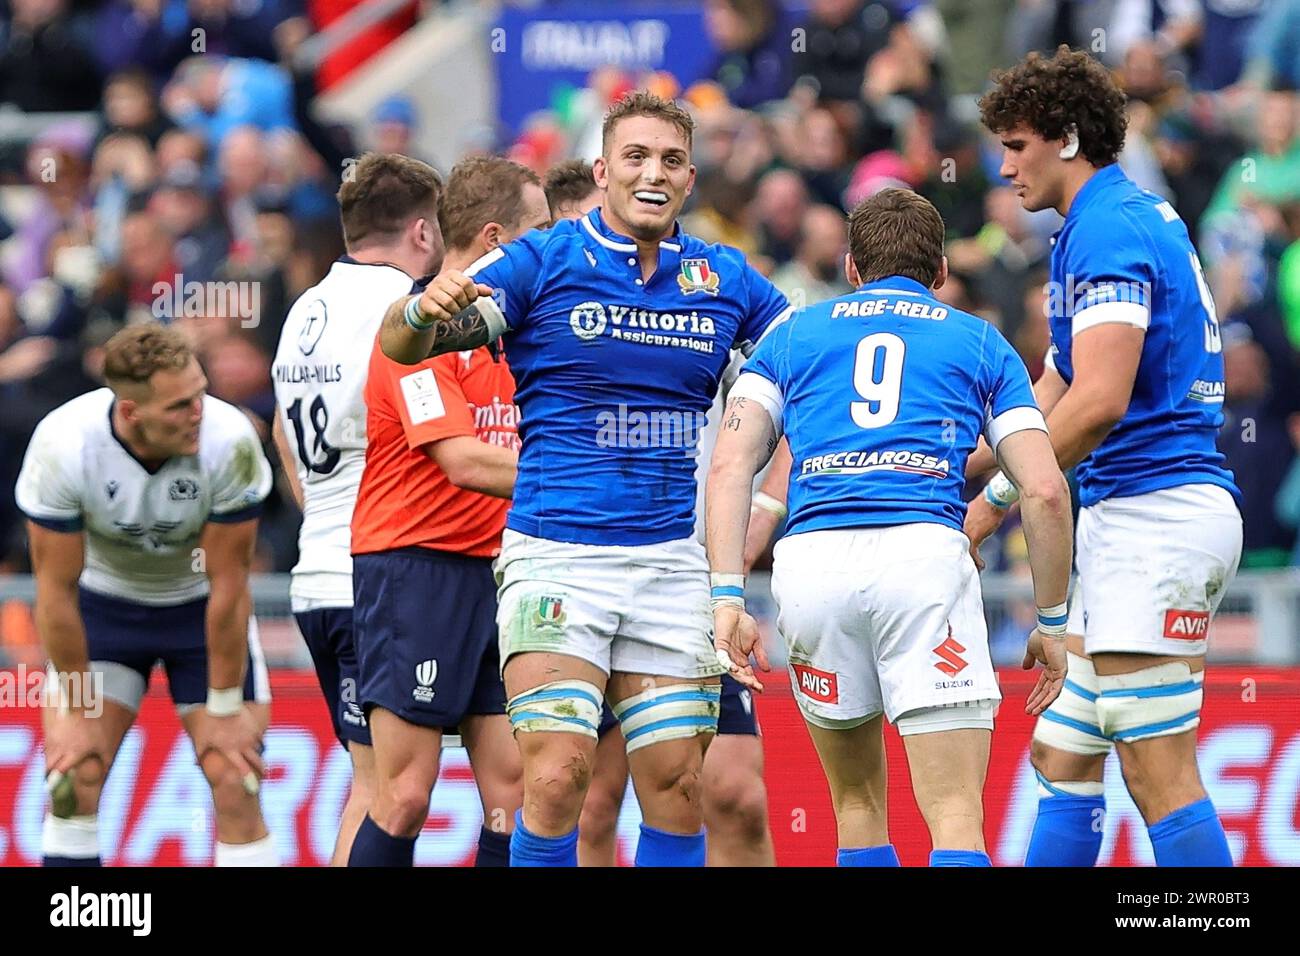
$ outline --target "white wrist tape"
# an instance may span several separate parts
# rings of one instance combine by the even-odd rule
[[[752,500],[752,507],[769,512],[779,520],[785,518],[788,513],[787,505],[774,497],[761,491],[754,494]]]
[[[215,689],[210,687],[207,694],[206,709],[210,716],[223,717],[236,715],[242,711],[244,704],[244,695],[242,687],[237,687],[222,689]]]
[[[999,470],[990,480],[984,491],[984,496],[989,503],[1000,509],[1008,508],[1020,498],[1019,488]]]
[[[427,318],[419,307],[420,296],[414,296],[408,300],[404,310],[404,317],[408,326],[418,332],[426,331],[434,325],[433,320]]]
[[[1068,618],[1068,607],[1065,602],[1054,606],[1037,608],[1037,628],[1041,634],[1056,637],[1065,637]]]
[[[710,605],[712,610],[725,606],[731,606],[744,607],[744,575],[733,573],[710,573],[711,594]]]

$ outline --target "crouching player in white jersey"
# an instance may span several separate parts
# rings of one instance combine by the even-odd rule
[[[423,163],[398,154],[367,154],[355,166],[337,193],[347,254],[333,265],[327,275],[294,303],[285,321],[272,371],[277,402],[275,441],[304,517],[299,536],[299,559],[291,574],[291,607],[311,654],[337,737],[352,759],[353,777],[331,863],[346,866],[353,839],[375,792],[375,768],[370,732],[358,699],[359,677],[353,625],[353,584],[350,527],[367,452],[367,410],[363,397],[371,351],[387,305],[440,267],[445,249],[438,219],[441,183],[435,170]]]
[[[269,720],[270,685],[252,621],[248,580],[261,504],[271,488],[271,474],[254,429],[241,411],[205,394],[207,381],[182,334],[150,322],[120,331],[106,345],[104,374],[109,386],[75,398],[49,414],[35,430],[16,486],[17,503],[27,517],[37,590],[35,621],[53,676],[90,673],[103,687],[102,715],[98,701],[51,699],[44,714],[45,752],[54,812],[46,816],[43,840],[45,866],[99,866],[98,800],[122,740],[135,718],[155,663],[162,661],[173,701],[213,792],[216,826],[216,866],[277,865],[257,797],[262,736]]]
[[[1069,679],[1060,699],[1036,724],[1032,757],[1040,783],[1039,814],[1026,861],[1030,865],[1093,865],[1102,840],[1104,757],[1116,746],[1125,782],[1146,822],[1157,865],[1232,865],[1225,835],[1196,769],[1196,742],[1209,623],[1240,558],[1242,531],[1233,479],[1215,445],[1224,394],[1224,369],[1216,310],[1185,226],[1168,202],[1137,187],[1116,164],[1126,129],[1125,99],[1104,68],[1086,55],[1063,48],[1051,59],[1034,54],[1002,75],[981,103],[984,124],[999,135],[1005,149],[1002,167],[1028,210],[1053,208],[1066,218],[1052,249],[1049,293],[1051,361],[1035,387],[1061,467],[1079,466],[1078,579],[1069,614]],[[970,509],[965,528],[975,548],[1000,523],[1019,483],[997,474]],[[986,457],[972,463],[972,474],[993,464]]]
[[[761,691],[749,654],[767,668],[754,620],[744,612],[742,567],[753,477],[771,455],[783,431],[793,455],[787,532],[774,551],[773,588],[796,695],[829,782],[837,820],[840,866],[898,866],[888,834],[882,716],[903,736],[916,800],[931,833],[933,866],[986,866],[982,797],[998,688],[989,653],[978,578],[962,529],[964,465],[982,433],[1024,491],[1025,521],[1039,619],[1023,664],[1046,664],[1025,708],[1039,714],[1058,694],[1065,674],[1064,622],[1054,622],[1067,597],[1071,552],[1069,492],[1054,458],[1023,364],[1000,333],[985,321],[942,305],[931,293],[947,279],[943,221],[930,202],[910,191],[889,189],[861,203],[850,216],[847,277],[858,291],[799,311],[761,342],[730,394],[707,486],[707,528],[717,649],[731,661],[739,681]]]
[[[679,106],[644,93],[632,93],[614,106],[604,120],[603,154],[593,166],[606,203],[585,217],[529,234],[483,258],[464,274],[443,273],[422,296],[395,303],[381,331],[382,350],[394,360],[413,365],[430,353],[474,348],[504,333],[517,382],[522,418],[518,480],[498,562],[500,650],[511,720],[524,762],[524,807],[511,839],[511,865],[575,865],[577,824],[589,781],[602,697],[608,697],[627,742],[629,766],[644,819],[635,861],[641,865],[702,865],[706,856],[699,789],[704,750],[717,727],[720,665],[711,645],[707,573],[702,547],[693,539],[695,422],[707,411],[732,348],[747,350],[788,307],[783,296],[734,250],[683,235],[675,220],[695,180],[690,155],[693,121]]]

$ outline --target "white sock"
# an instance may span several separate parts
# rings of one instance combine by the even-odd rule
[[[266,837],[247,844],[230,844],[217,842],[215,847],[214,862],[215,867],[278,867],[280,864],[272,836],[269,833]]]
[[[42,853],[47,856],[81,859],[96,858],[100,855],[96,814],[60,818],[47,813],[44,819],[42,838]]]

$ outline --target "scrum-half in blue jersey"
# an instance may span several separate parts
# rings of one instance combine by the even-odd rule
[[[1076,194],[1061,230],[1054,236],[1048,303],[1052,347],[1049,360],[1067,384],[1073,380],[1072,339],[1083,330],[1105,322],[1123,322],[1147,329],[1128,411],[1104,440],[1076,467],[1083,507],[1110,498],[1132,496],[1195,482],[1219,485],[1239,497],[1233,478],[1214,442],[1223,421],[1224,367],[1218,321],[1214,304],[1186,227],[1171,205],[1160,196],[1141,189],[1113,164],[1099,169]]]
[[[775,320],[790,310],[785,297],[732,247],[706,243],[679,230],[660,243],[657,271],[643,283],[636,244],[608,228],[597,208],[581,219],[561,221],[548,231],[534,231],[478,260],[465,273],[493,290],[507,320],[506,357],[516,378],[522,447],[514,496],[506,527],[532,536],[571,543],[632,546],[686,538],[694,533],[695,473],[698,439],[733,347],[748,352]]]
[[[1029,428],[1045,429],[1024,364],[1001,333],[986,321],[942,304],[919,282],[899,275],[865,284],[854,293],[808,307],[773,329],[755,350],[730,394],[759,400],[786,436],[793,456],[787,534],[834,528],[854,528],[926,522],[962,529],[966,507],[962,497],[965,463],[983,432],[994,449],[1006,435]]]

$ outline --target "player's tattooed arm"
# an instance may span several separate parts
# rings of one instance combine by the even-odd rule
[[[706,495],[706,520],[708,551],[712,570],[725,573],[740,572],[743,566],[745,539],[750,516],[753,478],[767,461],[776,443],[776,430],[768,411],[756,401],[737,396],[729,399],[724,412],[723,423],[710,465]]]
[[[725,419],[723,423],[723,428],[734,431],[739,430],[742,424],[741,411],[747,407],[748,401],[745,397],[738,397],[728,401],[725,409],[726,415]]]
[[[437,276],[420,296],[408,296],[392,304],[387,311],[380,333],[380,346],[385,355],[402,364],[415,365],[433,355],[478,348],[499,336],[505,329],[505,320],[492,298],[490,288],[476,283],[458,271],[452,270]]]

